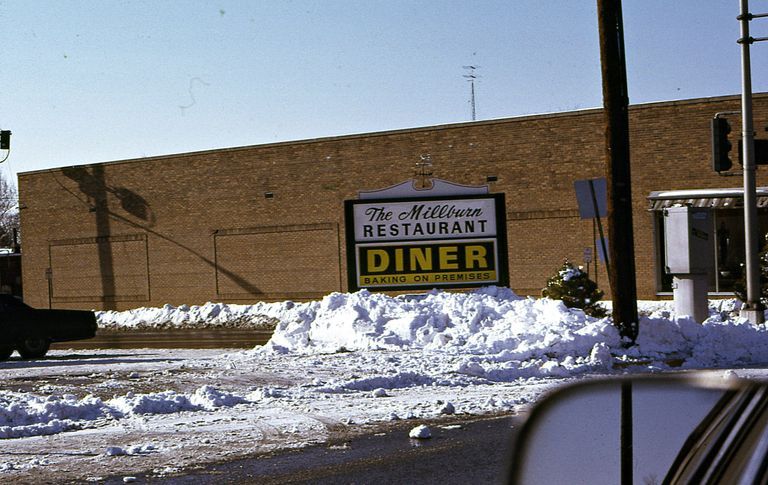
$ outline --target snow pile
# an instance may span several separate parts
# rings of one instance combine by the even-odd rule
[[[685,360],[685,367],[720,367],[732,365],[743,365],[762,364],[768,362],[768,330],[765,325],[752,325],[745,319],[723,319],[721,315],[714,315],[701,324],[687,318],[675,319],[666,316],[666,312],[652,314],[648,317],[641,318],[639,335],[636,348],[626,350],[629,356],[645,356],[658,359],[664,356],[675,356]]]
[[[454,293],[435,291],[419,297],[393,297],[364,290],[351,294],[334,293],[282,316],[270,341],[259,351],[274,354],[316,354],[353,351],[417,349],[466,356],[456,372],[504,381],[522,377],[563,376],[598,370],[609,370],[616,362],[643,360],[662,366],[670,359],[684,361],[687,367],[710,367],[767,363],[768,359],[768,333],[765,328],[731,316],[738,307],[734,300],[714,301],[711,306],[710,318],[701,325],[686,316],[678,317],[672,313],[672,302],[654,302],[641,309],[640,334],[636,346],[625,349],[610,318],[595,319],[576,309],[569,309],[559,301],[518,297],[510,289],[491,287],[469,293]],[[406,372],[354,384],[360,389],[401,387],[402,382],[429,381]]]
[[[420,425],[410,430],[409,437],[415,439],[427,439],[431,438],[431,431],[429,427],[425,425]]]
[[[74,428],[77,421],[84,420],[96,420],[110,415],[110,411],[106,408],[100,399],[90,396],[79,401],[74,395],[65,395],[61,397],[43,397],[7,391],[0,391],[0,438],[8,438],[59,433]]]
[[[135,395],[131,392],[124,396],[114,398],[108,401],[107,405],[116,415],[123,416],[145,414],[166,414],[187,411],[212,410],[221,407],[230,407],[247,402],[246,398],[218,390],[211,386],[207,385],[198,389],[190,395],[178,393],[173,391]]]
[[[609,369],[616,363],[641,360],[663,367],[669,360],[683,361],[687,367],[706,367],[765,363],[768,358],[768,336],[763,327],[751,325],[735,316],[741,304],[735,299],[710,301],[710,318],[702,324],[674,314],[672,301],[639,302],[640,333],[636,347],[624,349],[616,329],[609,318],[598,319],[587,316],[580,310],[567,308],[559,301],[519,297],[507,288],[489,287],[469,293],[454,293],[435,290],[425,294],[393,297],[364,290],[352,294],[333,293],[318,301],[295,303],[291,301],[245,305],[210,303],[200,306],[164,306],[160,308],[143,308],[122,312],[97,312],[100,328],[117,329],[243,327],[268,329],[275,326],[273,337],[261,351],[271,354],[301,355],[382,350],[397,351],[418,349],[427,352],[442,352],[466,356],[455,372],[498,380],[537,376],[562,376]],[[387,381],[398,387],[405,380],[415,380],[406,373],[399,376],[386,376]],[[354,384],[372,391],[377,386],[375,378],[370,384]]]
[[[690,368],[764,363],[768,357],[768,337],[763,327],[751,325],[735,316],[741,304],[735,299],[710,301],[710,318],[702,324],[674,314],[672,301],[639,302],[640,333],[636,347],[624,349],[610,318],[597,319],[550,299],[521,298],[507,288],[489,287],[469,293],[434,291],[421,295],[389,296],[364,290],[352,294],[333,293],[318,301],[295,303],[291,301],[245,305],[210,303],[200,306],[164,306],[160,308],[142,308],[121,312],[97,312],[100,329],[143,329],[227,327],[275,329],[272,337],[263,350],[272,354],[315,354],[351,351],[400,350],[416,349],[461,354],[467,357],[456,372],[504,380],[516,377],[571,374],[610,368],[616,361],[647,360],[660,365],[671,359],[682,361]]]
[[[589,319],[581,310],[570,310],[559,301],[517,297],[511,290],[492,287],[469,293],[452,293],[435,291],[414,299],[392,297],[363,290],[352,294],[335,293],[309,305],[291,319],[282,318],[266,348],[273,352],[316,353],[347,351],[419,348],[429,350],[451,350],[474,354],[496,353],[507,350],[521,354],[563,352],[590,352],[595,343],[595,335],[617,344],[618,336],[608,320]]]
[[[130,392],[124,396],[116,397],[105,402],[101,399],[90,395],[80,399],[72,395],[42,397],[27,393],[0,391],[0,438],[15,438],[28,436],[47,435],[81,428],[89,423],[106,420],[116,420],[137,415],[154,415],[178,413],[186,411],[208,411],[250,402],[247,398],[219,390],[211,386],[203,386],[191,394],[183,394],[172,391],[144,394],[134,394]],[[135,450],[128,450],[127,454],[135,454]]]
[[[95,311],[100,329],[122,330],[129,329],[135,330],[152,329],[187,328],[214,328],[218,327],[237,328],[250,328],[269,329],[273,328],[279,317],[284,315],[296,305],[292,301],[277,303],[267,303],[261,302],[251,305],[240,305],[209,302],[201,306],[193,305],[181,305],[177,307],[167,304],[159,308],[139,308],[120,312],[116,311]]]
[[[264,350],[275,353],[326,353],[342,351],[420,349],[482,355],[503,353],[507,359],[528,359],[544,356],[589,355],[597,343],[606,343],[613,348],[620,345],[618,333],[608,319],[589,318],[580,310],[568,309],[559,301],[518,297],[511,290],[491,287],[471,293],[453,293],[434,291],[419,298],[410,299],[370,293],[364,290],[353,294],[334,293],[307,307],[293,319],[281,319]]]

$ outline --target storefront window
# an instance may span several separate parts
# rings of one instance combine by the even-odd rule
[[[717,209],[713,207],[713,224],[715,231],[714,251],[712,255],[714,271],[709,276],[709,291],[717,293],[728,293],[733,291],[734,283],[740,280],[744,271],[745,252],[744,239],[744,216],[743,209],[739,208]],[[672,276],[665,273],[664,234],[663,211],[654,211],[656,228],[659,263],[657,267],[660,273],[659,278],[661,292],[672,292]],[[758,238],[760,242],[760,251],[764,250],[768,228],[768,212],[764,209],[758,209]]]

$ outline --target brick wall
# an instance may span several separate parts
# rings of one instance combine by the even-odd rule
[[[332,291],[346,291],[343,200],[356,197],[357,191],[383,188],[412,177],[420,154],[431,154],[434,176],[466,185],[485,185],[487,176],[496,176],[490,191],[506,193],[511,287],[520,294],[536,294],[565,258],[581,263],[584,248],[593,246],[593,222],[579,219],[573,184],[574,180],[604,176],[604,123],[601,109],[582,111],[200,152],[24,173],[19,176],[24,263],[23,270],[25,301],[35,306],[48,306],[49,299],[58,307],[119,309],[165,304],[317,298]],[[652,190],[742,186],[741,177],[723,178],[710,170],[709,120],[715,112],[740,109],[738,96],[632,106],[630,116],[636,260],[639,298],[656,298],[657,283],[653,226],[646,198]],[[758,94],[754,101],[755,126],[760,138],[768,121],[768,94]],[[607,277],[601,265],[596,278],[607,290]],[[757,184],[768,185],[768,179],[761,171]],[[733,134],[741,128],[733,122]],[[52,281],[45,279],[49,267]]]

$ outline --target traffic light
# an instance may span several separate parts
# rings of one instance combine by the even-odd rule
[[[713,118],[711,121],[712,147],[712,163],[713,169],[717,172],[721,172],[729,170],[732,166],[732,162],[729,157],[729,153],[732,147],[731,143],[728,140],[728,135],[731,130],[730,125],[726,119],[722,118]]]
[[[0,131],[0,149],[5,150],[9,150],[10,148],[10,141],[11,131],[7,130],[2,130],[4,131]]]
[[[756,165],[768,165],[768,139],[754,139],[754,160]],[[738,145],[738,155],[739,163],[743,165],[743,145],[742,140],[739,140]]]

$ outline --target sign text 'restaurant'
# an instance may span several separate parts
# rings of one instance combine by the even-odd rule
[[[459,237],[484,237],[496,235],[495,207],[493,199],[468,199],[444,201],[385,202],[356,204],[354,208],[355,226],[355,240],[359,242],[410,239],[447,239]]]

